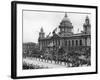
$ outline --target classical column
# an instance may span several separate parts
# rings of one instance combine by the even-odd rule
[[[62,40],[60,40],[60,46],[62,46]]]
[[[85,46],[85,39],[82,39],[82,46]]]
[[[91,39],[89,38],[87,38],[87,46],[91,46]]]
[[[74,45],[72,46],[76,46],[76,40],[74,40],[73,43]]]
[[[57,40],[57,48],[59,46],[58,39]]]
[[[80,40],[78,38],[77,42],[78,40],[78,46],[80,46]]]
[[[72,48],[73,44],[72,46],[72,40],[68,40],[70,41],[70,45]]]

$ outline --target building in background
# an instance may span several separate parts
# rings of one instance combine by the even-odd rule
[[[73,50],[79,50],[81,48],[86,47],[90,47],[91,45],[91,26],[90,21],[88,16],[87,15],[84,23],[83,26],[83,31],[82,31],[79,33],[74,34],[73,31],[73,27],[74,27],[71,22],[67,15],[67,13],[65,13],[65,15],[63,19],[58,27],[60,30],[57,34],[56,32],[57,28],[53,30],[52,34],[54,35],[50,36],[49,37],[50,33],[49,35],[45,37],[45,32],[44,32],[42,27],[39,33],[39,37],[38,39],[39,45],[39,49],[41,50],[46,49],[50,50],[54,50],[58,51],[58,49],[62,48],[67,52],[69,52]]]

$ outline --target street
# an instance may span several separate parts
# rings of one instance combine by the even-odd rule
[[[64,68],[68,66],[66,64],[65,66],[63,62],[60,64],[55,64],[55,62],[53,60],[52,63],[50,61],[46,62],[47,61],[43,61],[40,59],[32,58],[28,57],[30,58],[23,58],[23,62],[27,63],[28,64],[38,65],[42,67],[55,68]]]

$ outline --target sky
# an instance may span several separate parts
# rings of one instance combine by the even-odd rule
[[[48,12],[44,11],[46,12],[40,11],[23,11],[23,42],[33,42],[38,43],[39,32],[40,32],[41,27],[42,27],[45,33],[45,36],[49,34],[51,32],[57,27],[59,27],[59,25],[63,18],[64,18],[65,12],[60,13],[58,12]],[[88,15],[91,21],[91,14],[74,13],[68,12],[67,12],[67,15],[73,26],[73,31],[74,33],[78,33],[82,31],[83,29],[83,25],[85,21],[86,16]],[[59,29],[58,30],[59,32]]]

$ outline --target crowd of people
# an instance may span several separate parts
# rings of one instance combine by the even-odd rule
[[[91,49],[90,48],[86,48],[82,50],[73,51],[67,52],[63,50],[65,49],[62,48],[58,50],[59,51],[53,50],[48,52],[47,53],[45,49],[41,51],[38,50],[40,49],[32,49],[32,51],[28,50],[23,50],[26,51],[22,53],[24,54],[23,57],[32,57],[37,58],[42,60],[40,61],[44,60],[46,62],[51,61],[51,64],[53,60],[54,61],[56,65],[57,64],[62,64],[60,63],[64,62],[65,66],[67,62],[67,66],[70,67],[74,67],[85,66],[83,65],[88,66],[92,65],[91,64],[91,53],[90,55],[91,51],[90,53]],[[29,65],[25,64],[24,64],[24,68],[28,68],[26,67],[25,66],[29,66],[31,68],[35,68],[30,66],[32,65],[27,64]],[[39,66],[35,67],[38,68],[38,67]]]
[[[31,64],[24,62],[23,63],[23,67],[24,71],[26,69],[38,69],[49,68],[47,67],[42,66],[35,64]]]

